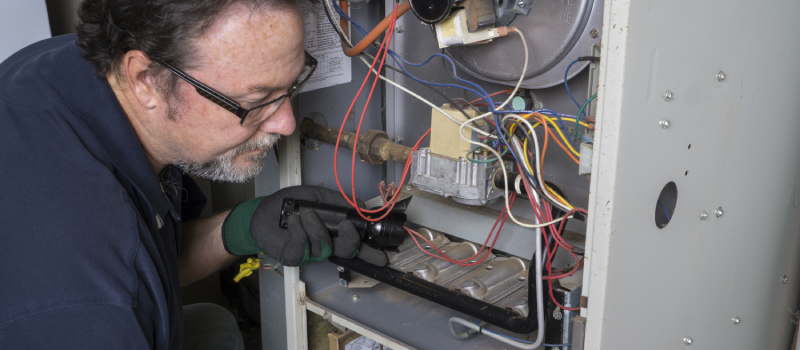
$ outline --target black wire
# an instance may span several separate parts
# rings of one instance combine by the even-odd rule
[[[531,187],[533,189],[548,203],[552,206],[558,207],[560,211],[561,210],[559,206],[561,204],[552,200],[543,192],[545,188],[540,188],[533,185],[527,175],[523,176],[523,180],[526,180]],[[525,129],[519,121],[510,118],[509,123],[516,124],[516,132],[522,132],[528,140],[529,147],[533,147],[535,141],[532,137],[532,135],[524,131]],[[501,129],[508,135],[510,134],[505,127],[501,125]],[[525,169],[525,164],[520,164],[521,168]],[[544,184],[540,184],[542,187],[547,186],[545,182]],[[530,175],[535,177],[535,172]],[[542,180],[545,180],[542,173]],[[524,153],[521,157],[525,157]]]

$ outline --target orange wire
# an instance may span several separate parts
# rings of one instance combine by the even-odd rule
[[[388,15],[375,27],[357,44],[352,48],[348,48],[344,42],[342,42],[343,47],[342,48],[346,56],[351,57],[357,56],[361,53],[375,41],[391,24],[394,16],[392,15]],[[410,2],[407,1],[397,7],[396,10],[396,18],[400,17],[410,9]],[[344,32],[348,30],[345,29],[347,20],[340,16],[340,22]]]

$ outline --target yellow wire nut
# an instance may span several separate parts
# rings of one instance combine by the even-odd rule
[[[242,278],[249,276],[253,273],[253,271],[258,269],[261,265],[259,259],[248,258],[246,263],[240,264],[240,271],[234,279],[234,282],[238,283]]]

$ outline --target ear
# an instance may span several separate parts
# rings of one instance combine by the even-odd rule
[[[148,68],[152,61],[141,51],[137,50],[133,50],[126,53],[123,57],[120,68],[125,74],[126,82],[129,88],[136,100],[144,109],[151,110],[155,108],[164,101],[156,85],[155,79],[146,73]]]

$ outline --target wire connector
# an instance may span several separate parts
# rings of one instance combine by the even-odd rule
[[[500,37],[505,36],[506,36],[510,33],[516,31],[516,28],[514,27],[503,26],[501,27],[497,27],[496,30]]]

